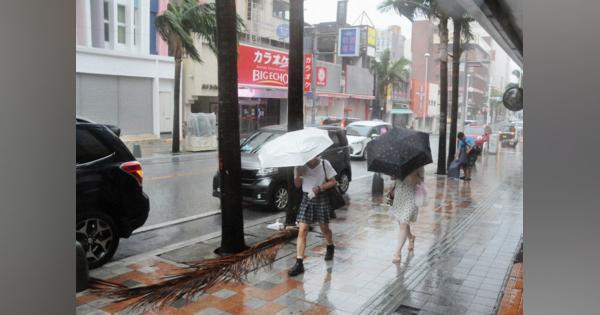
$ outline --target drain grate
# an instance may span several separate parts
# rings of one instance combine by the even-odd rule
[[[392,314],[399,315],[418,315],[418,314],[420,311],[420,309],[405,305],[401,305],[400,307],[396,309],[396,311]]]

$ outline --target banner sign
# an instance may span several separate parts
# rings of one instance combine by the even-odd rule
[[[304,92],[308,92],[311,91],[312,77],[312,62],[313,64],[312,54],[305,54],[304,57]]]
[[[317,71],[316,78],[316,86],[326,86],[327,84],[327,68],[325,67],[316,67],[316,73]]]
[[[261,48],[240,43],[238,51],[238,84],[262,87],[287,88],[289,76],[288,77],[289,56],[287,52]],[[305,83],[306,81],[306,64],[311,66],[308,78],[310,88],[310,75],[312,75],[312,55],[308,54],[304,56]]]
[[[339,28],[339,39],[338,46],[339,48],[338,55],[344,57],[355,57],[359,56],[360,33],[361,33],[359,28]]]
[[[367,34],[367,45],[371,47],[376,47],[377,39],[377,33],[375,28],[369,27],[367,29],[368,36]]]

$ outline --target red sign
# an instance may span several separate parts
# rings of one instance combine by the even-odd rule
[[[327,84],[327,68],[325,67],[316,67],[316,85],[319,86],[326,86]]]
[[[312,77],[312,62],[313,62],[311,54],[305,54],[304,57],[304,92],[308,92],[311,91]]]
[[[287,87],[288,83],[288,65],[289,61],[287,52],[283,52],[259,48],[251,46],[240,44],[238,58],[238,84],[267,86],[276,87]]]
[[[288,84],[288,75],[289,57],[287,52],[261,48],[240,43],[238,57],[238,84],[244,85],[287,88]],[[312,73],[312,55],[308,54],[304,56],[304,70],[305,76],[304,85],[305,91],[310,91],[310,80]],[[307,73],[307,64],[310,68]],[[307,83],[308,81],[308,90],[306,90]]]

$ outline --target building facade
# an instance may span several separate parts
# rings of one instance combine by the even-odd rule
[[[436,50],[434,44],[435,33],[437,29],[433,23],[427,20],[413,21],[411,43],[412,60],[411,65],[412,72],[411,81],[411,96],[410,109],[414,113],[411,125],[418,129],[431,132],[437,130],[437,122],[439,119],[439,107],[434,107],[439,101],[439,80],[439,54]]]
[[[264,80],[252,80],[252,68],[268,66],[278,74],[284,68],[287,72],[287,61],[282,58],[287,58],[287,50],[289,46],[289,1],[277,0],[236,0],[237,12],[245,24],[245,30],[240,39],[240,50],[238,56],[238,88],[240,111],[240,133],[244,136],[263,126],[287,123],[287,81],[283,84],[273,84]],[[210,49],[207,44],[197,40],[196,44],[203,62],[199,63],[188,59],[184,60],[182,74],[184,107],[183,114],[184,134],[189,113],[218,113],[218,72],[217,57]],[[250,78],[245,74],[250,73]]]
[[[406,37],[402,34],[400,26],[393,25],[388,27],[387,29],[379,30],[377,32],[377,47],[376,45],[377,56],[380,56],[386,49],[390,50],[392,60],[398,60],[406,56],[404,53],[405,49]]]
[[[341,118],[350,117],[365,120],[370,119],[374,97],[374,77],[369,67],[375,55],[376,39],[375,29],[367,25],[353,26],[337,21],[335,22],[328,22],[306,27],[304,31],[304,44],[305,54],[316,56],[315,60],[316,74],[314,86],[308,89],[304,99],[305,109],[305,120],[307,124],[319,123],[326,118]],[[351,40],[355,41],[351,46],[353,52],[344,52],[340,45],[344,45],[344,40],[339,40],[341,31],[349,32]],[[309,90],[314,87],[315,91]]]
[[[289,1],[277,0],[236,0],[237,12],[244,22],[246,28],[240,39],[240,46],[238,56],[238,88],[240,111],[240,133],[244,136],[263,126],[287,123],[288,102],[287,97],[287,75],[289,40]],[[373,78],[368,69],[369,62],[366,58],[366,49],[358,57],[350,58],[336,56],[339,24],[334,22],[319,24],[318,47],[324,52],[316,55],[314,66],[319,74],[315,79],[315,94],[309,89],[304,89],[305,124],[312,124],[313,111],[317,124],[325,117],[341,117],[348,116],[368,119],[373,95]],[[197,41],[196,45],[200,52],[203,63],[184,60],[183,72],[184,125],[190,113],[203,112],[218,112],[217,58],[204,42]],[[304,39],[305,58],[312,58],[313,28],[306,26]],[[375,40],[371,37],[374,57]],[[309,82],[313,73],[307,73]]]
[[[77,115],[102,123],[115,124],[121,128],[123,139],[159,138],[161,132],[172,132],[174,60],[168,54],[166,44],[159,38],[154,27],[154,18],[166,9],[168,0],[76,0],[76,111]]]

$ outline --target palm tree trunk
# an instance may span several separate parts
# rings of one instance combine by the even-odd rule
[[[441,17],[438,25],[440,37],[440,116],[438,156],[437,174],[442,175],[446,175],[446,141],[447,113],[448,101],[447,62],[448,30],[447,25],[448,21],[448,17]]]
[[[217,251],[221,254],[227,254],[238,253],[245,249],[243,213],[242,214],[241,172],[239,122],[239,116],[237,64],[237,42],[236,11],[235,0],[218,0],[216,4],[218,76],[218,97],[219,101],[218,114],[218,147],[219,167],[221,190],[222,220],[221,246]]]
[[[461,51],[461,38],[460,40],[462,21],[456,17],[453,21],[453,55],[452,64],[453,62],[452,71],[452,92],[451,115],[451,121],[448,154],[448,164],[450,164],[454,159],[456,151],[457,124],[458,120],[458,109],[459,87],[459,76]]]
[[[182,57],[180,52],[180,48],[178,46],[175,58],[175,66],[174,89],[174,112],[173,119],[172,142],[172,153],[176,153],[180,152],[180,131],[179,127],[180,121],[180,93],[181,75]]]
[[[304,57],[303,42],[304,16],[303,1],[290,1],[290,38],[289,61],[288,101],[288,131],[293,131],[303,129],[304,112],[303,97],[303,55]],[[286,210],[286,225],[294,225],[295,223],[300,201],[300,192],[294,187],[293,180],[293,170],[289,168],[288,177],[288,206]],[[312,91],[315,98],[315,91]]]

